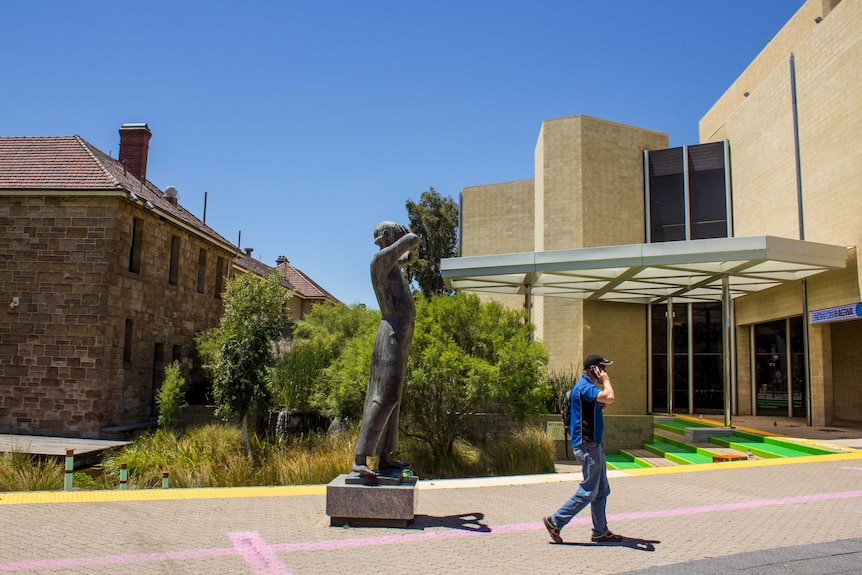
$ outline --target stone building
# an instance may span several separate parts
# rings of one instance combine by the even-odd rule
[[[0,433],[93,437],[105,436],[118,427],[138,425],[156,416],[154,397],[169,362],[186,358],[194,335],[217,325],[223,308],[221,298],[226,281],[234,271],[239,249],[184,208],[173,186],[162,190],[146,179],[150,132],[146,124],[128,124],[121,127],[119,159],[108,156],[80,137],[0,137],[0,391]],[[287,277],[296,290],[294,317],[302,317],[312,302],[332,297],[293,267]]]
[[[251,272],[261,276],[274,272],[282,274],[281,282],[285,289],[293,291],[293,295],[288,302],[288,308],[290,312],[291,322],[302,320],[311,310],[314,305],[328,301],[339,302],[336,298],[303,272],[291,264],[286,256],[281,256],[277,258],[275,267],[270,266],[252,257],[253,248],[246,247],[243,254],[234,260],[234,272],[239,273]]]
[[[810,425],[828,425],[838,421],[862,421],[862,368],[857,358],[862,342],[862,281],[857,248],[862,229],[862,3],[848,0],[808,0],[700,120],[700,143],[671,149],[664,133],[579,115],[543,122],[535,149],[535,175],[525,180],[463,188],[461,199],[461,253],[441,264],[446,284],[527,309],[550,353],[550,369],[580,371],[580,362],[587,353],[600,353],[612,358],[618,413],[719,413],[771,415],[800,418]]]

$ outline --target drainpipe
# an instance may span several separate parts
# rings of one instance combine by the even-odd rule
[[[797,95],[795,67],[795,57],[792,52],[789,59],[790,71],[790,81],[794,143],[798,217],[799,239],[805,240],[801,169]],[[809,427],[813,425],[812,402],[812,395],[810,375],[809,318],[807,286],[807,279],[801,279],[801,288],[803,324],[804,372],[804,391],[806,399],[806,420]],[[792,397],[790,379],[788,379],[788,401],[792,406]]]

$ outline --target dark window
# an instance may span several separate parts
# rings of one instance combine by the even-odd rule
[[[683,148],[673,148],[649,152],[649,202],[651,242],[659,242],[685,240],[685,208],[684,187]]]
[[[131,239],[129,261],[129,271],[136,273],[140,273],[142,254],[142,247],[143,221],[137,218],[133,218],[131,235]]]
[[[729,228],[727,218],[728,193],[727,188],[725,142],[716,142],[705,144],[651,151],[647,152],[648,164],[648,197],[650,242],[659,242],[722,237],[729,237]],[[686,204],[689,208],[688,223],[690,229],[686,230]],[[687,167],[683,162],[687,156]]]
[[[788,401],[792,401],[792,412],[795,417],[806,416],[806,408],[804,386],[804,374],[803,325],[801,316],[788,319],[754,325],[755,349],[755,382],[758,413],[776,412],[784,416],[788,416]],[[790,356],[788,358],[788,335],[789,339]]]
[[[218,257],[216,264],[215,296],[217,299],[221,299],[224,285],[224,257]]]
[[[171,241],[171,249],[169,273],[169,283],[172,285],[178,285],[179,260],[180,256],[180,238],[176,236],[172,236]]]
[[[673,373],[674,411],[684,413],[688,411],[689,401],[689,337],[688,304],[673,304],[673,311],[674,315],[673,322],[673,352],[674,358]]]
[[[205,249],[200,249],[199,256],[198,267],[197,290],[200,293],[205,293],[206,271],[206,265],[207,253]]]
[[[132,346],[133,328],[133,321],[127,318],[125,321],[123,348],[123,367],[127,368],[131,367]]]
[[[172,350],[172,362],[181,362],[182,358],[182,346],[178,345],[173,345]]]
[[[692,313],[693,345],[692,354],[694,385],[694,407],[697,413],[723,409],[724,400],[723,383],[722,342],[722,303],[717,303],[692,304]]]
[[[689,181],[691,239],[728,237],[724,142],[716,142],[688,147]]]
[[[667,404],[667,321],[666,316],[667,306],[662,304],[652,305],[652,410],[658,413],[667,413]]]

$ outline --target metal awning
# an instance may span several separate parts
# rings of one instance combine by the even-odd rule
[[[458,290],[507,294],[524,294],[645,304],[662,302],[670,298],[676,303],[723,300],[722,278],[729,280],[729,297],[734,298],[831,270],[846,267],[847,247],[769,236],[752,236],[627,245],[481,256],[450,258],[441,261],[441,273],[447,287]]]

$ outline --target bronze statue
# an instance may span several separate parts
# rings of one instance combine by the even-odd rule
[[[362,477],[375,478],[382,472],[388,470],[400,471],[408,467],[408,463],[394,459],[391,453],[397,449],[400,400],[415,323],[415,305],[408,282],[401,269],[419,258],[416,249],[421,239],[405,227],[385,220],[377,225],[374,232],[374,241],[380,248],[371,261],[371,278],[382,316],[374,344],[371,368],[361,427],[355,450],[355,461],[351,469]],[[379,455],[378,470],[372,470],[367,463],[367,456]]]

